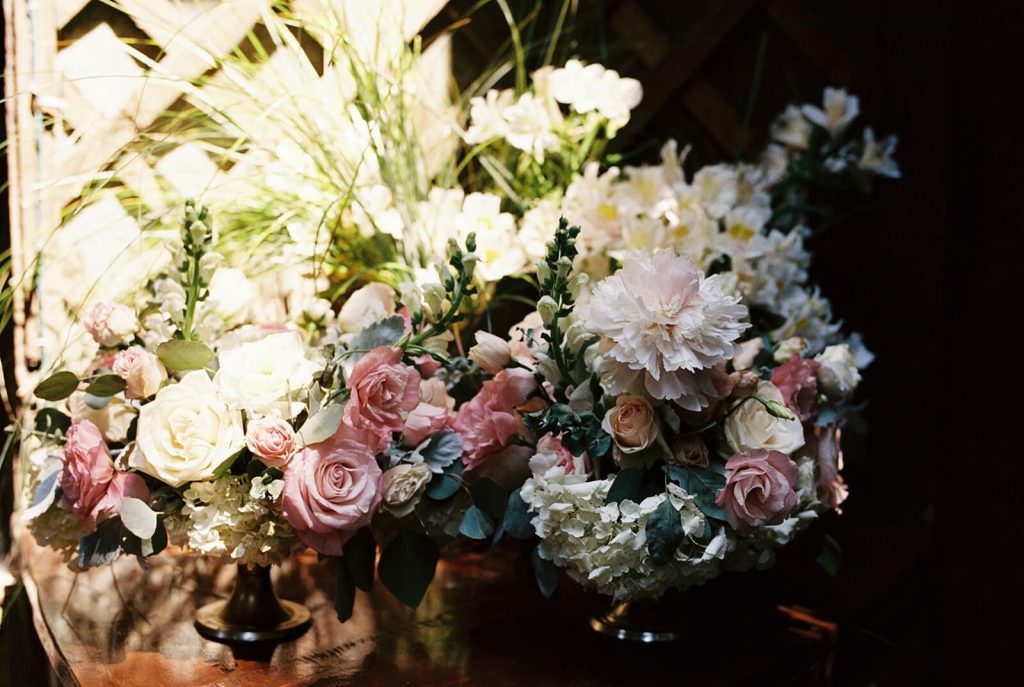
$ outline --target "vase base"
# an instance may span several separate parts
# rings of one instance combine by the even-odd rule
[[[614,639],[647,643],[669,642],[681,640],[682,632],[677,628],[660,623],[648,614],[638,613],[636,607],[628,602],[614,603],[610,608],[591,617],[590,626],[595,632]]]
[[[313,625],[309,610],[300,604],[282,599],[279,603],[287,613],[287,618],[277,624],[262,626],[253,626],[233,624],[225,619],[225,611],[228,601],[220,600],[201,607],[196,613],[194,625],[198,633],[204,638],[212,641],[230,644],[276,644],[296,639],[305,633]]]

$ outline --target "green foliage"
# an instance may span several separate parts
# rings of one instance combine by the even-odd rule
[[[83,568],[94,567],[111,563],[117,558],[121,551],[122,537],[122,525],[119,516],[100,522],[95,531],[80,538],[78,550],[78,567]]]
[[[71,424],[71,418],[65,414],[53,408],[44,408],[39,410],[36,414],[34,422],[34,430],[45,435],[52,435],[58,433],[65,433]]]
[[[443,501],[448,499],[455,495],[462,484],[462,480],[461,476],[464,470],[464,465],[459,459],[443,470],[442,474],[435,475],[429,484],[425,492],[427,497],[435,501]]]
[[[86,393],[98,397],[110,397],[122,392],[126,387],[126,381],[122,378],[116,375],[110,374],[104,374],[94,379],[86,388]]]
[[[521,496],[519,488],[509,495],[503,521],[503,529],[510,536],[517,539],[528,539],[535,533],[531,522],[533,514],[528,505]]]
[[[329,568],[333,573],[335,581],[335,587],[334,600],[337,617],[340,622],[345,622],[351,618],[354,608],[356,586],[351,572],[345,561],[345,557],[334,557],[329,559]]]
[[[156,355],[168,370],[176,372],[181,372],[199,369],[203,369],[213,361],[215,354],[210,348],[201,342],[177,339],[173,339],[160,344],[157,348]]]
[[[638,503],[642,500],[644,492],[643,486],[644,478],[644,471],[639,468],[623,468],[616,474],[606,499],[606,503],[619,503],[624,500],[630,500]]]
[[[565,403],[555,403],[544,410],[528,414],[524,418],[524,422],[529,430],[536,436],[542,436],[549,433],[559,435],[562,443],[572,454],[578,456],[586,453],[593,458],[597,459],[607,454],[611,447],[611,438],[601,427],[601,420],[591,412],[578,413]]]
[[[357,587],[368,592],[372,590],[374,575],[374,568],[377,544],[369,527],[364,527],[357,532],[343,547],[344,554],[343,559]]]
[[[826,535],[824,539],[822,550],[816,560],[829,576],[835,576],[840,568],[842,561],[842,551],[837,541],[831,535]]]
[[[403,530],[391,540],[381,553],[378,569],[378,574],[383,585],[397,598],[407,606],[414,608],[418,606],[433,579],[439,555],[438,545],[431,537],[425,534]]]
[[[78,388],[79,380],[75,374],[69,371],[65,370],[55,373],[38,384],[34,391],[34,395],[41,399],[49,401],[57,401],[62,400],[70,396]]]
[[[454,462],[460,458],[463,452],[463,443],[461,435],[449,430],[443,430],[432,435],[423,447],[417,447],[415,451],[435,473],[442,472],[451,466]]]
[[[122,500],[120,515],[122,523],[127,530],[142,540],[151,539],[157,528],[157,514],[145,502],[136,498],[129,497]]]
[[[342,404],[330,404],[323,407],[304,422],[298,434],[305,445],[315,444],[326,440],[337,432],[341,424],[345,408]]]
[[[507,490],[491,478],[483,477],[474,482],[470,487],[470,491],[474,504],[484,513],[495,520],[499,520],[503,517],[508,501],[508,494]]]
[[[394,345],[403,335],[405,326],[403,318],[397,314],[370,325],[357,334],[350,343],[349,349],[352,353],[351,360],[356,361],[368,352],[378,347]]]
[[[530,561],[538,587],[542,595],[546,598],[551,598],[558,587],[560,576],[559,568],[552,562],[540,556],[538,548],[532,549]]]
[[[459,526],[459,533],[470,539],[479,540],[485,539],[491,536],[495,530],[495,525],[493,520],[478,506],[474,504],[468,507],[465,512]]]
[[[673,560],[675,552],[684,539],[685,535],[682,527],[680,515],[669,499],[665,499],[649,517],[646,526],[647,547],[653,563],[657,565],[665,565]]]
[[[714,503],[718,490],[724,487],[726,480],[724,475],[712,469],[692,467],[686,468],[679,466],[671,465],[666,467],[667,477],[689,494],[693,496],[698,507],[707,517],[725,521],[724,509]]]

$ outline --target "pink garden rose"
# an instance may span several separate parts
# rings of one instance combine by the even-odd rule
[[[404,439],[407,446],[414,447],[418,445],[435,432],[451,428],[453,419],[447,408],[438,407],[421,401],[407,416],[404,431]]]
[[[586,475],[590,473],[590,463],[588,455],[584,452],[581,456],[574,456],[563,444],[560,437],[552,434],[546,434],[538,440],[536,447],[536,454],[553,455],[560,457],[555,465],[563,468],[566,474],[579,475]]]
[[[365,440],[359,432],[343,425],[337,434],[323,442],[306,446],[294,453],[284,472],[284,486],[281,498],[281,510],[301,541],[317,551],[330,556],[342,555],[343,546],[358,530],[370,522],[382,498],[382,472]]]
[[[537,386],[533,373],[521,368],[503,369],[492,379],[485,382],[477,395],[459,409],[454,425],[455,430],[462,436],[464,449],[463,461],[468,471],[477,467],[491,454],[508,444],[511,438],[523,432],[523,428],[517,409],[524,405]]]
[[[248,425],[245,440],[247,448],[265,464],[270,467],[282,468],[287,464],[296,448],[296,434],[290,423],[280,417],[268,416],[251,421]]]
[[[802,422],[806,422],[814,417],[817,409],[817,383],[816,374],[820,364],[813,360],[801,358],[795,354],[784,364],[776,368],[772,373],[771,381],[781,392],[785,405],[796,414]]]
[[[72,510],[89,532],[94,531],[99,517],[103,514],[112,515],[120,512],[121,503],[126,496],[148,501],[149,491],[141,477],[133,473],[117,471],[101,432],[97,426],[86,420],[75,422],[68,430],[64,450],[63,470],[60,479],[62,494],[62,507]]]
[[[112,373],[124,379],[127,385],[125,389],[125,397],[129,399],[138,399],[147,398],[155,394],[168,377],[165,367],[155,355],[139,346],[132,346],[124,350],[118,352],[114,357],[111,364]]]
[[[414,368],[401,362],[402,350],[396,347],[379,347],[365,355],[356,363],[347,383],[351,396],[345,411],[345,423],[354,428],[368,431],[375,435],[374,454],[388,445],[392,433],[402,431],[405,425],[405,415],[419,404],[420,373]]]
[[[773,450],[758,449],[734,455],[726,462],[727,478],[726,485],[717,492],[716,505],[724,507],[727,521],[736,531],[744,532],[758,526],[779,524],[797,504],[795,489],[798,479],[798,467],[786,454]]]

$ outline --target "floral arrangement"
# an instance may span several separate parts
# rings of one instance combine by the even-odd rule
[[[501,193],[435,187],[416,217],[434,217],[425,253],[432,270],[409,267],[357,288],[339,304],[313,300],[284,321],[255,323],[245,301],[257,298],[223,266],[208,212],[188,203],[169,264],[129,301],[96,303],[81,320],[98,348],[85,370],[57,370],[34,389],[40,403],[27,452],[25,520],[40,543],[54,547],[79,569],[105,563],[124,553],[145,559],[170,545],[255,565],[275,564],[308,546],[329,559],[338,576],[338,617],[350,617],[356,587],[367,589],[375,577],[410,607],[420,603],[443,547],[457,540],[524,540],[543,593],[552,593],[561,569],[578,582],[619,599],[650,597],[703,582],[725,569],[770,565],[774,551],[824,511],[840,508],[848,493],[842,477],[841,429],[857,408],[852,399],[870,355],[856,335],[844,336],[827,300],[808,283],[804,200],[816,186],[861,188],[871,175],[897,177],[892,138],[878,142],[869,128],[856,133],[857,99],[827,88],[824,107],[790,108],[775,123],[772,143],[757,164],[717,164],[687,175],[674,141],[663,146],[659,165],[602,168],[587,152],[624,122],[640,97],[638,84],[602,67],[575,62],[534,75],[533,89],[518,96],[497,90],[474,100],[465,139],[516,170]],[[493,334],[480,314],[508,275],[529,281],[534,289],[525,317],[504,336]],[[515,184],[532,177],[531,188],[550,186],[523,214],[521,227],[505,208],[524,208]],[[411,232],[420,219],[391,215],[387,207],[367,216],[378,232],[391,223]]]

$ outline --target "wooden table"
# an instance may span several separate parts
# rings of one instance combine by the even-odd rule
[[[303,601],[312,612],[315,625],[302,639],[278,647],[269,662],[235,659],[228,647],[202,640],[191,625],[195,608],[230,591],[235,566],[179,555],[163,555],[151,560],[146,572],[130,557],[78,575],[68,570],[54,553],[29,545],[25,579],[40,637],[62,685],[137,687],[221,687],[451,685],[595,687],[605,685],[658,684],[733,685],[772,675],[804,684],[827,673],[833,637],[777,611],[772,599],[752,603],[741,583],[755,576],[735,576],[723,587],[692,590],[680,598],[679,613],[691,624],[694,636],[672,645],[649,646],[618,642],[595,635],[586,625],[594,600],[565,582],[552,601],[514,579],[510,555],[467,554],[441,564],[437,577],[421,607],[414,612],[402,606],[377,583],[372,594],[359,593],[353,618],[345,624],[337,622],[331,599],[331,578],[324,565],[309,555],[274,571],[280,596]]]

